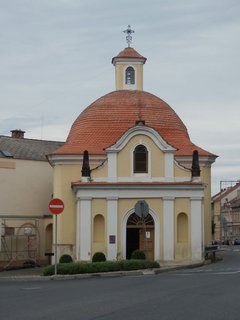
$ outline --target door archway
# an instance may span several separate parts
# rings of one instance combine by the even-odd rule
[[[130,259],[133,251],[139,249],[145,253],[146,259],[150,260],[154,260],[154,247],[155,237],[154,235],[155,225],[153,217],[149,214],[145,217],[139,217],[134,211],[127,220],[126,227],[126,259]]]

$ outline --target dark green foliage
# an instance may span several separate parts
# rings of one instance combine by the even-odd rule
[[[125,260],[121,261],[122,265],[122,270],[126,271],[131,270],[136,270],[147,269],[158,268],[160,267],[158,263],[154,261],[146,260],[135,259],[137,260],[130,259],[132,260]]]
[[[160,267],[158,263],[154,261],[142,260],[124,260],[120,261],[111,261],[87,263],[83,263],[79,262],[58,264],[57,267],[57,274],[66,274],[71,275],[75,274],[98,273],[106,272],[121,271],[136,270],[147,269],[158,268]],[[51,265],[44,268],[43,273],[44,276],[49,276],[54,274],[55,266]]]
[[[69,263],[73,262],[73,260],[71,256],[67,254],[65,254],[61,256],[59,260],[59,263]]]
[[[102,262],[106,261],[106,258],[104,253],[100,252],[96,252],[93,256],[92,258],[92,262]]]
[[[133,251],[131,255],[131,259],[138,260],[138,259],[141,260],[145,260],[146,258],[145,253],[142,251],[138,249],[134,251]]]

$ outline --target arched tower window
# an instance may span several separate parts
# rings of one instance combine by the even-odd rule
[[[139,145],[135,148],[134,153],[134,173],[147,173],[148,171],[148,152],[145,146],[143,145]]]
[[[135,71],[133,67],[128,67],[125,72],[125,84],[135,84]]]

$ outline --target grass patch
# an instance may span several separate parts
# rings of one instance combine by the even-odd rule
[[[146,260],[123,260],[121,261],[115,261],[95,262],[91,262],[85,263],[81,262],[65,263],[59,263],[57,266],[57,274],[66,275],[94,273],[110,272],[117,271],[124,271],[137,270],[146,269],[159,268],[160,266],[158,262]],[[54,275],[55,269],[55,265],[49,265],[43,269],[43,275],[46,276]]]

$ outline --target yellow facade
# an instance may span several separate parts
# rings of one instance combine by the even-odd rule
[[[54,167],[54,198],[60,198],[64,203],[64,210],[62,214],[57,217],[58,221],[58,237],[57,242],[60,244],[72,245],[75,241],[76,234],[75,225],[75,198],[72,192],[71,187],[71,182],[77,180],[80,175],[81,169],[81,165],[62,165]],[[67,230],[65,229],[68,225]]]
[[[77,255],[75,251],[76,239],[76,224],[77,204],[76,195],[71,188],[71,183],[79,180],[81,169],[81,163],[73,165],[67,164],[54,167],[54,197],[59,197],[64,201],[65,207],[64,212],[58,216],[58,237],[59,255],[68,252],[76,259]],[[176,197],[173,197],[173,216],[174,258],[176,261],[183,260],[191,260],[192,256],[191,251],[191,197]],[[132,154],[135,146],[139,143],[143,143],[147,145],[150,154],[151,168],[151,177],[160,177],[164,178],[164,172],[165,160],[163,151],[158,148],[156,144],[150,137],[141,134],[135,136],[127,142],[122,150],[117,153],[117,174],[119,178],[131,178]],[[96,252],[101,251],[107,256],[108,237],[107,222],[109,215],[107,206],[108,198],[102,195],[95,197],[89,194],[91,205],[91,242],[90,257]],[[140,198],[136,194],[133,198],[120,197],[117,201],[117,250],[116,259],[125,258],[123,254],[124,249],[123,246],[122,234],[124,217],[135,205]],[[148,203],[150,209],[156,216],[159,221],[159,229],[154,231],[159,233],[159,239],[158,256],[160,261],[164,261],[164,216],[163,209],[164,197],[162,197],[160,192],[158,198],[154,195],[147,196],[143,199]],[[107,179],[109,160],[105,160],[95,171],[93,166],[92,175],[90,181]],[[173,163],[175,178],[186,179],[190,180],[190,171],[175,162]],[[177,219],[182,214],[186,215],[187,222],[187,226],[183,223],[184,219]],[[203,172],[206,176],[206,170],[202,169]],[[185,239],[184,234],[188,234]]]

